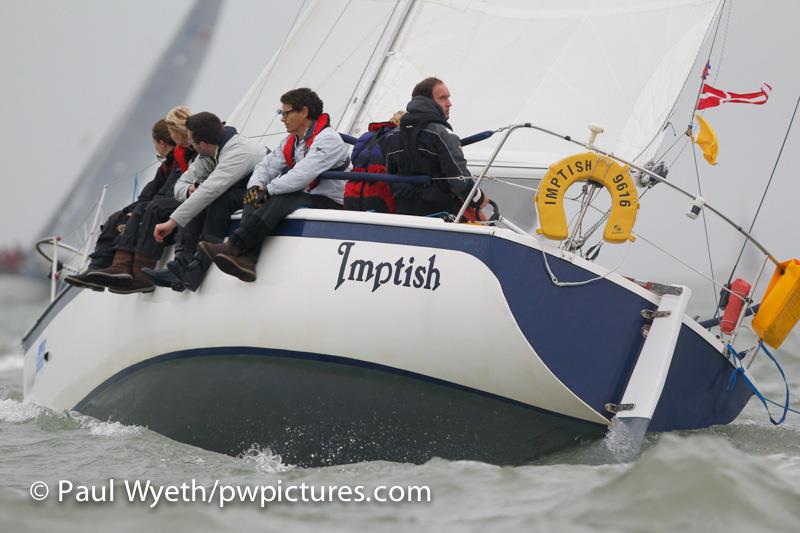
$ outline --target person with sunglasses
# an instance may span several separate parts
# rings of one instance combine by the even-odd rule
[[[330,117],[323,110],[323,102],[315,92],[307,88],[299,88],[284,93],[280,99],[282,105],[278,112],[288,134],[275,151],[268,154],[257,165],[249,181],[242,222],[229,238],[220,244],[210,241],[200,242],[198,246],[222,271],[249,283],[256,280],[256,266],[264,239],[271,234],[286,216],[299,208],[340,209],[343,203],[344,183],[338,180],[318,180],[319,173],[330,170],[345,170],[350,166],[349,150],[339,135],[330,125]]]

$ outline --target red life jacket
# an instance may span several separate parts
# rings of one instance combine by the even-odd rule
[[[316,120],[313,126],[313,130],[311,135],[306,142],[306,151],[311,146],[316,136],[324,129],[330,126],[330,116],[326,113],[322,113]],[[287,169],[292,169],[295,165],[294,154],[294,147],[298,137],[294,134],[290,134],[283,149],[283,154],[287,164]],[[313,190],[319,183],[319,179],[315,178],[306,188],[306,192]]]
[[[357,140],[352,155],[353,171],[386,174],[384,141],[383,137],[396,126],[391,122],[369,123],[368,131]],[[396,209],[394,197],[390,185],[385,182],[370,182],[351,180],[346,183],[344,195],[344,208],[348,210],[369,211],[395,213]]]
[[[182,172],[186,172],[188,168],[188,162],[186,158],[186,148],[182,146],[176,146],[173,150],[174,158]]]

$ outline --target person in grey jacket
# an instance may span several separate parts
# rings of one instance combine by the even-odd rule
[[[350,162],[347,148],[340,136],[330,125],[330,118],[323,110],[323,103],[315,92],[306,88],[298,88],[281,95],[282,108],[278,111],[289,134],[274,152],[270,153],[257,164],[248,184],[242,223],[224,243],[200,242],[198,247],[223,271],[250,283],[256,279],[255,267],[264,240],[288,214],[301,207],[320,208],[340,208],[343,202],[344,184],[341,180],[318,180],[319,173],[329,170],[346,170]]]
[[[226,236],[230,223],[230,216],[242,207],[246,184],[255,166],[264,156],[266,148],[238,134],[234,128],[224,125],[216,115],[208,112],[202,112],[190,116],[186,122],[190,143],[199,155],[175,185],[175,197],[183,202],[170,216],[169,220],[156,226],[154,232],[156,240],[161,242],[180,225],[182,231],[198,232],[203,241],[220,242]],[[179,268],[177,274],[182,280],[186,289],[197,290],[211,262],[202,254],[198,253],[187,265],[176,264]]]
[[[451,105],[449,89],[439,78],[429,77],[417,84],[412,91],[412,98],[407,107],[407,112],[402,118],[398,127],[387,135],[386,163],[387,173],[402,175],[426,175],[435,178],[454,178],[433,180],[430,184],[393,184],[393,191],[398,213],[424,216],[442,212],[456,214],[474,185],[458,138],[448,122]],[[478,189],[470,205],[477,208],[485,205],[489,199]]]

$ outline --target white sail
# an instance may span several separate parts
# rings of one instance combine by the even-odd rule
[[[683,87],[720,3],[716,0],[641,0],[577,1],[566,3],[556,0],[525,1],[521,0],[486,1],[420,0],[414,4],[354,126],[353,133],[363,131],[368,122],[384,118],[407,104],[413,84],[432,74],[446,81],[454,98],[450,121],[461,136],[514,123],[529,122],[583,139],[588,135],[588,123],[603,125],[602,146],[623,157],[636,159],[658,134]],[[544,167],[575,149],[554,138],[528,132],[512,136],[498,159],[502,166]],[[488,141],[465,149],[469,161],[476,164],[488,157],[496,141]]]
[[[333,125],[337,126],[353,96],[354,91],[367,67],[375,58],[375,52],[396,14],[397,2],[384,0],[328,0],[313,2],[300,16],[284,44],[261,74],[227,121],[246,135],[261,138],[266,145],[274,146],[286,131],[275,112],[280,106],[279,98],[284,92],[297,87],[308,87],[314,89],[324,102],[325,109],[331,116]]]

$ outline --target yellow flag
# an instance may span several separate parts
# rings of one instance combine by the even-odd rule
[[[697,136],[694,140],[700,147],[703,152],[704,157],[709,164],[713,165],[717,164],[716,160],[719,150],[716,134],[710,126],[700,115],[695,115],[700,127],[700,130]]]

